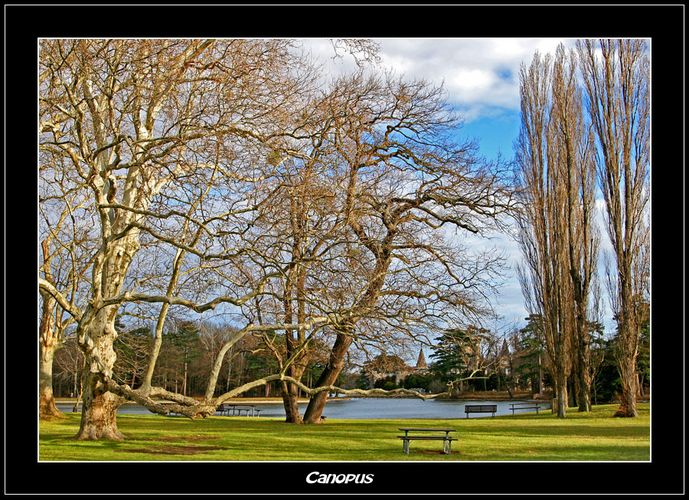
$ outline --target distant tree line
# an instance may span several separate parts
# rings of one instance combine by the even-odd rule
[[[552,362],[548,357],[543,332],[542,318],[537,315],[528,316],[526,326],[502,336],[483,328],[472,326],[468,328],[447,330],[431,347],[431,362],[426,369],[418,370],[408,364],[398,355],[381,353],[365,364],[360,371],[350,373],[344,386],[368,389],[372,387],[391,390],[400,388],[421,389],[430,393],[446,392],[449,385],[448,397],[468,392],[485,391],[527,392],[538,397],[553,393],[555,387]],[[618,335],[606,337],[602,323],[590,322],[588,326],[591,339],[591,357],[592,399],[593,404],[611,403],[619,400],[622,389],[616,358]],[[637,365],[639,397],[645,399],[650,377],[650,322],[648,303],[642,321]],[[569,390],[569,405],[574,407],[576,390]]]
[[[158,364],[152,383],[169,391],[192,397],[202,397],[209,381],[209,369],[223,344],[236,332],[236,328],[205,322],[199,323],[187,320],[177,320],[169,318],[163,333],[163,341],[158,358]],[[248,335],[241,338],[226,355],[217,380],[218,391],[224,392],[273,373],[278,369],[277,362],[272,352],[264,346],[264,338],[254,335]],[[140,387],[143,381],[154,340],[153,325],[129,329],[119,320],[116,324],[118,335],[114,347],[116,353],[115,376],[118,383],[126,384],[133,388]],[[84,358],[73,335],[68,334],[55,356],[54,381],[54,394],[59,397],[78,397],[81,391],[81,372],[83,368]],[[270,382],[264,386],[251,389],[241,395],[245,396],[276,397],[281,395],[281,385],[277,382]],[[319,376],[324,366],[323,357],[314,356],[314,361],[307,369],[305,379],[310,383]]]

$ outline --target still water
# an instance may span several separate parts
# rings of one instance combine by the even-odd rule
[[[497,410],[496,415],[511,415],[510,404],[519,401],[476,401],[464,400],[460,401],[408,399],[396,398],[354,398],[350,399],[334,400],[329,401],[323,414],[328,418],[357,419],[363,419],[426,418],[431,419],[454,418],[465,418],[464,408],[465,404],[497,404]],[[255,405],[261,410],[260,417],[284,417],[285,413],[282,404],[276,403]],[[127,404],[120,407],[119,413],[134,414],[146,414],[151,413],[146,408],[138,405]],[[71,412],[73,407],[71,404],[57,404],[61,411]],[[490,413],[485,414],[471,413],[470,418],[492,417]],[[539,402],[540,409],[549,409],[549,402]],[[528,413],[534,409],[518,411],[514,414]],[[303,413],[307,403],[302,403],[300,407]]]

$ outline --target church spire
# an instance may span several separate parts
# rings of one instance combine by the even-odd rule
[[[427,369],[427,365],[424,354],[423,350],[421,349],[417,360],[416,367],[418,369]]]

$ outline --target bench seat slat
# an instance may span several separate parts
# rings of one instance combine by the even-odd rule
[[[423,431],[436,432],[453,432],[457,431],[455,429],[445,428],[399,428],[399,430],[404,431],[408,431],[419,432]]]
[[[398,438],[406,440],[441,440],[454,441],[459,439],[457,438],[447,437],[443,436],[397,436]]]

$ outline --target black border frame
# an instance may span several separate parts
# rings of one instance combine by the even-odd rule
[[[684,131],[684,5],[647,5],[565,6],[309,6],[112,6],[5,5],[5,273],[5,377],[5,494],[51,494],[199,494],[351,493],[442,494],[590,494],[680,494],[684,492],[684,280],[680,288],[679,265],[684,271],[684,190]],[[653,289],[652,316],[654,376],[652,430],[652,463],[599,463],[398,462],[180,463],[58,463],[36,462],[37,423],[33,390],[37,380],[30,360],[38,348],[33,331],[38,312],[34,265],[37,261],[36,98],[37,38],[78,36],[109,37],[164,36],[287,37],[395,37],[546,37],[652,37],[652,145]],[[372,485],[309,485],[304,476],[315,469],[324,473],[376,474]],[[21,382],[10,374],[27,373]],[[681,213],[682,232],[677,228]]]

